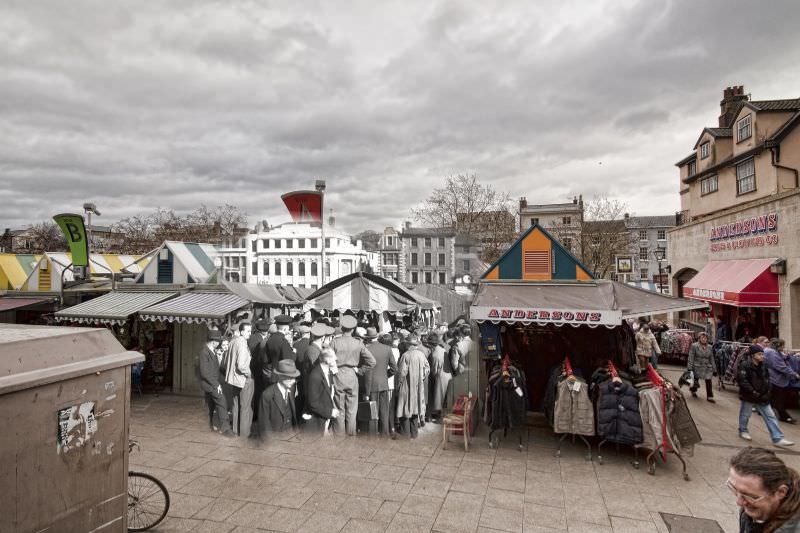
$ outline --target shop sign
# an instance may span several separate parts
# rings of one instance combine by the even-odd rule
[[[776,212],[756,216],[717,226],[713,226],[710,231],[711,251],[715,252],[772,245],[778,245],[778,216]]]
[[[712,290],[708,289],[690,288],[684,288],[685,295],[688,297],[692,297],[700,299],[707,300],[727,301],[726,295],[725,291]]]
[[[470,317],[475,320],[521,322],[563,323],[577,325],[582,324],[596,325],[600,324],[607,325],[618,325],[622,318],[621,311],[597,311],[562,309],[520,308],[486,307],[472,306],[470,312]]]

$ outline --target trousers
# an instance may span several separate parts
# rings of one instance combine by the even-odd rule
[[[417,438],[418,434],[418,417],[419,416],[415,415],[407,418],[405,417],[400,418],[401,422],[402,433],[408,436],[413,439]]]
[[[245,386],[241,388],[228,384],[223,389],[226,393],[226,398],[228,407],[231,413],[232,430],[241,437],[248,438],[250,435],[253,419],[253,412],[252,405],[254,393],[254,382],[252,378],[246,378]]]
[[[784,387],[780,387],[773,385],[772,389],[770,402],[779,419],[784,421],[791,418],[791,417],[786,408],[791,393],[791,389]]]
[[[350,367],[340,367],[338,373],[334,376],[335,394],[335,403],[340,411],[339,416],[336,420],[335,431],[338,435],[346,435],[355,436],[357,431],[357,418],[359,385],[355,370]]]
[[[209,413],[209,423],[212,428],[217,430],[224,431],[228,429],[228,409],[223,394],[217,393],[211,393],[205,392],[205,399]]]
[[[378,412],[378,429],[381,434],[385,435],[389,435],[391,422],[390,415],[390,391],[386,390],[387,391],[375,391],[371,392],[369,397],[370,401],[376,401]]]
[[[773,442],[774,443],[778,442],[785,437],[780,428],[774,412],[769,404],[756,404],[749,402],[741,401],[739,417],[739,433],[747,432],[748,424],[753,408],[761,415],[764,420]]]
[[[712,379],[705,379],[705,384],[706,394],[707,398],[713,398],[713,390]],[[692,387],[690,387],[690,391],[695,394],[699,387],[699,379],[697,379]]]

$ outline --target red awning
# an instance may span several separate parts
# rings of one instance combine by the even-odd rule
[[[27,298],[5,297],[0,297],[0,311],[7,311],[43,303],[55,300],[51,297],[47,298]]]
[[[711,261],[684,286],[684,296],[690,298],[740,307],[780,307],[780,294],[777,275],[770,272],[770,266],[775,260],[774,258],[760,259],[717,261]]]

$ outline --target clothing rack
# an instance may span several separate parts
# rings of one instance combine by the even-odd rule
[[[607,362],[607,366],[609,373],[612,377],[612,381],[621,381],[616,367],[610,359]],[[597,452],[597,459],[599,464],[603,465],[602,447],[608,440],[604,438],[598,445]],[[640,463],[638,456],[638,446],[633,445],[635,459],[631,462],[634,468],[639,469]],[[619,451],[620,443],[615,443],[617,452]]]
[[[689,476],[686,469],[686,463],[679,451],[676,450],[670,442],[670,432],[668,426],[668,420],[666,406],[666,391],[667,383],[655,370],[649,363],[646,372],[648,378],[653,385],[660,389],[660,393],[662,413],[662,443],[659,445],[656,439],[656,448],[650,452],[646,459],[648,466],[648,473],[655,476],[655,455],[660,452],[663,462],[666,463],[668,453],[672,453],[679,459],[682,464],[684,480],[689,481]]]
[[[502,375],[501,379],[510,378],[509,367],[513,365],[518,371],[520,367],[510,359],[510,355],[506,354],[501,363],[501,371]],[[508,434],[508,427],[499,427],[490,430],[488,439],[490,448],[497,448],[500,439],[494,436],[496,432],[502,429],[504,439]],[[519,426],[520,430],[518,437],[519,438],[518,449],[521,452],[524,448],[522,432],[525,431],[525,443],[527,443],[529,436],[529,430],[526,422],[525,426]],[[524,384],[517,384],[518,388],[521,386],[527,386]]]
[[[725,390],[725,385],[735,385],[735,376],[726,381],[726,376],[728,367],[735,358],[740,349],[749,347],[750,343],[743,343],[736,341],[715,341],[712,347],[719,345],[733,348],[733,352],[731,354],[731,359],[727,361],[718,356],[718,350],[714,350],[714,362],[717,370],[718,384],[718,390]]]
[[[557,449],[555,453],[556,458],[561,456],[561,447],[562,443],[568,436],[572,437],[572,443],[575,444],[576,436],[587,446],[587,451],[586,460],[592,460],[592,455],[591,446],[587,439],[582,435],[577,435],[573,433],[563,433],[559,439]],[[565,379],[574,381],[576,379],[573,373],[573,369],[569,357],[565,357],[562,365],[565,377]]]

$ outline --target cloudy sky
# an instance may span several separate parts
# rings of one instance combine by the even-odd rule
[[[328,202],[341,226],[352,231],[398,225],[429,190],[454,173],[476,173],[482,181],[530,202],[562,202],[576,194],[609,196],[625,200],[634,214],[670,214],[679,208],[676,161],[689,153],[703,125],[716,125],[722,88],[739,83],[756,99],[800,97],[800,9],[795,1],[590,1],[414,2],[402,1],[304,2],[169,0],[97,2],[10,0],[0,5],[0,227],[20,227],[94,201],[103,214],[98,224],[163,207],[187,212],[202,204],[233,203],[248,213],[251,224],[263,218],[274,224],[289,220],[279,195],[290,190],[310,188],[318,177],[328,180]]]

